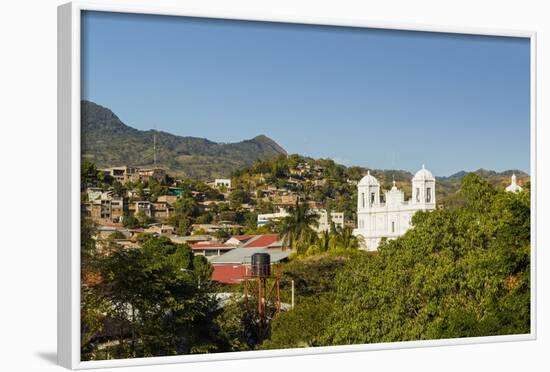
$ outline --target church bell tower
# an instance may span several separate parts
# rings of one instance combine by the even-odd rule
[[[412,180],[412,204],[420,206],[427,206],[425,207],[435,206],[435,178],[430,171],[426,169],[424,165],[422,165],[422,169],[419,170],[415,175]]]

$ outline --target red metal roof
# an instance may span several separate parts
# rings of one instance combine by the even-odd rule
[[[199,244],[195,244],[191,245],[191,248],[194,249],[210,249],[214,248],[219,249],[217,248],[224,249],[230,249],[232,248],[228,246],[223,244],[203,244],[197,243]]]
[[[260,235],[256,238],[251,240],[244,244],[244,247],[249,248],[260,248],[267,247],[275,245],[275,243],[277,243],[279,239],[277,234],[267,234],[263,235]]]
[[[233,284],[240,283],[246,274],[246,266],[241,264],[214,264],[213,267],[214,268],[212,276],[212,280],[217,281],[222,283]]]
[[[236,235],[231,237],[234,238],[240,241],[245,241],[250,239],[256,236],[257,235]]]

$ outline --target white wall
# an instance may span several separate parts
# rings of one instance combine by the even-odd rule
[[[0,183],[0,195],[10,195],[16,190],[17,196],[3,199],[3,210],[11,212],[0,214],[2,230],[2,264],[0,270],[1,296],[0,317],[2,321],[0,369],[8,371],[44,371],[58,369],[50,360],[55,359],[56,334],[56,219],[53,212],[56,208],[56,7],[61,1],[49,0],[3,1],[0,16],[0,44],[2,48],[0,67],[0,88],[2,143],[0,150],[4,177]],[[469,0],[395,0],[391,1],[305,0],[212,0],[160,1],[155,2],[194,8],[217,8],[235,12],[271,14],[308,17],[329,17],[455,26],[488,27],[504,29],[533,29],[538,31],[539,98],[538,102],[539,144],[550,143],[549,111],[550,27],[545,1]],[[190,368],[194,371],[213,371],[240,372],[244,369],[265,371],[298,370],[332,371],[357,370],[388,371],[392,370],[451,371],[529,371],[542,370],[541,365],[548,367],[548,351],[550,347],[550,276],[549,229],[539,228],[538,278],[539,294],[539,340],[531,342],[373,352],[198,364],[191,366],[169,366],[126,369],[132,371],[179,371]],[[33,201],[32,197],[26,201],[23,195],[36,195],[37,179],[42,181],[40,200],[43,210],[53,211],[29,232],[25,223],[29,216],[25,208]],[[549,189],[550,167],[539,167],[539,190]],[[549,146],[539,146],[539,165],[549,160]],[[549,213],[548,208],[539,216],[538,227],[550,225]],[[550,206],[548,194],[539,194],[539,205]],[[16,183],[30,172],[35,181]]]

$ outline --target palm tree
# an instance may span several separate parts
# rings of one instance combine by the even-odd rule
[[[359,248],[361,242],[359,238],[354,236],[350,227],[346,227],[342,228],[335,228],[331,233],[330,249],[334,251],[338,251],[355,250]]]
[[[345,228],[341,230],[339,236],[341,245],[346,249],[358,249],[360,244],[359,239],[353,235],[353,230],[349,227],[345,227]]]
[[[324,231],[324,232],[320,234],[320,236],[318,240],[318,246],[321,252],[326,252],[330,249],[331,239],[331,235],[328,231]]]
[[[297,202],[295,207],[290,209],[289,216],[282,219],[278,225],[278,234],[284,246],[298,249],[303,246],[306,248],[317,239],[317,235],[313,228],[318,226],[318,215],[315,213],[311,213],[306,203],[301,203]]]

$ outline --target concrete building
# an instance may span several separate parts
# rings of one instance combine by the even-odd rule
[[[210,235],[200,235],[182,236],[170,235],[169,237],[172,242],[178,244],[186,244],[191,245],[196,244],[201,242],[205,242],[218,243],[217,239]]]
[[[164,202],[172,206],[173,205],[175,204],[178,198],[178,196],[176,195],[162,195],[157,197],[157,202]]]
[[[214,182],[214,187],[218,188],[223,187],[221,186],[228,188],[226,189],[230,189],[231,187],[231,179],[215,179]]]
[[[146,217],[152,218],[153,216],[153,207],[151,202],[147,201],[136,201],[133,209],[134,215],[136,215],[141,212],[143,212]]]
[[[159,180],[163,179],[166,175],[166,171],[164,169],[158,168],[138,168],[137,170],[137,174],[140,181],[145,182],[146,182],[152,177],[158,180]]]
[[[168,218],[173,210],[173,209],[167,202],[158,200],[155,202],[151,203],[152,205],[152,217],[157,220],[164,220]]]
[[[431,172],[423,167],[415,175],[412,180],[412,192],[413,196],[409,201],[404,201],[404,193],[396,187],[395,181],[390,191],[385,191],[385,202],[381,202],[380,185],[377,179],[369,173],[358,182],[357,219],[357,227],[353,232],[354,236],[362,237],[364,244],[363,248],[370,251],[376,251],[382,238],[394,239],[404,234],[410,227],[412,216],[419,210],[436,210],[435,187],[435,179]]]
[[[102,193],[104,192],[102,188],[98,187],[89,187],[86,189],[87,199],[88,201],[92,201],[101,198]]]
[[[124,198],[116,196],[111,192],[99,192],[96,190],[91,188],[87,190],[88,200],[82,204],[82,213],[84,217],[88,217],[99,223],[116,223],[120,222],[122,217],[127,209],[127,206],[124,201]]]
[[[110,176],[114,179],[122,183],[125,183],[129,181],[136,182],[138,181],[147,182],[151,176],[159,180],[165,177],[166,173],[165,169],[157,168],[142,168],[126,166],[121,166],[119,167],[113,167],[102,169],[105,174]]]
[[[260,226],[265,225],[271,222],[275,222],[281,220],[281,219],[289,216],[289,213],[284,209],[279,207],[279,211],[275,213],[263,214],[258,214],[257,219],[257,225]]]
[[[167,224],[159,223],[158,223],[151,225],[142,231],[148,233],[159,235],[171,235],[175,234],[175,227],[171,225]]]
[[[219,243],[204,243],[203,242],[190,245],[194,255],[201,255],[207,257],[207,258],[216,257],[228,252],[234,248],[234,247]]]
[[[318,219],[319,225],[314,229],[318,232],[322,232],[329,231],[331,227],[331,224],[334,224],[336,228],[344,229],[344,212],[331,212],[329,217],[327,211],[324,209],[317,209],[312,211],[317,213],[319,217]]]
[[[122,166],[120,167],[113,167],[102,169],[102,170],[106,175],[110,176],[117,181],[124,183],[133,179],[137,172],[137,167]]]
[[[285,190],[282,192],[287,194],[278,195],[274,197],[273,204],[278,207],[292,207],[296,205],[299,201],[300,200],[298,195],[293,193],[288,193],[288,190]]]

